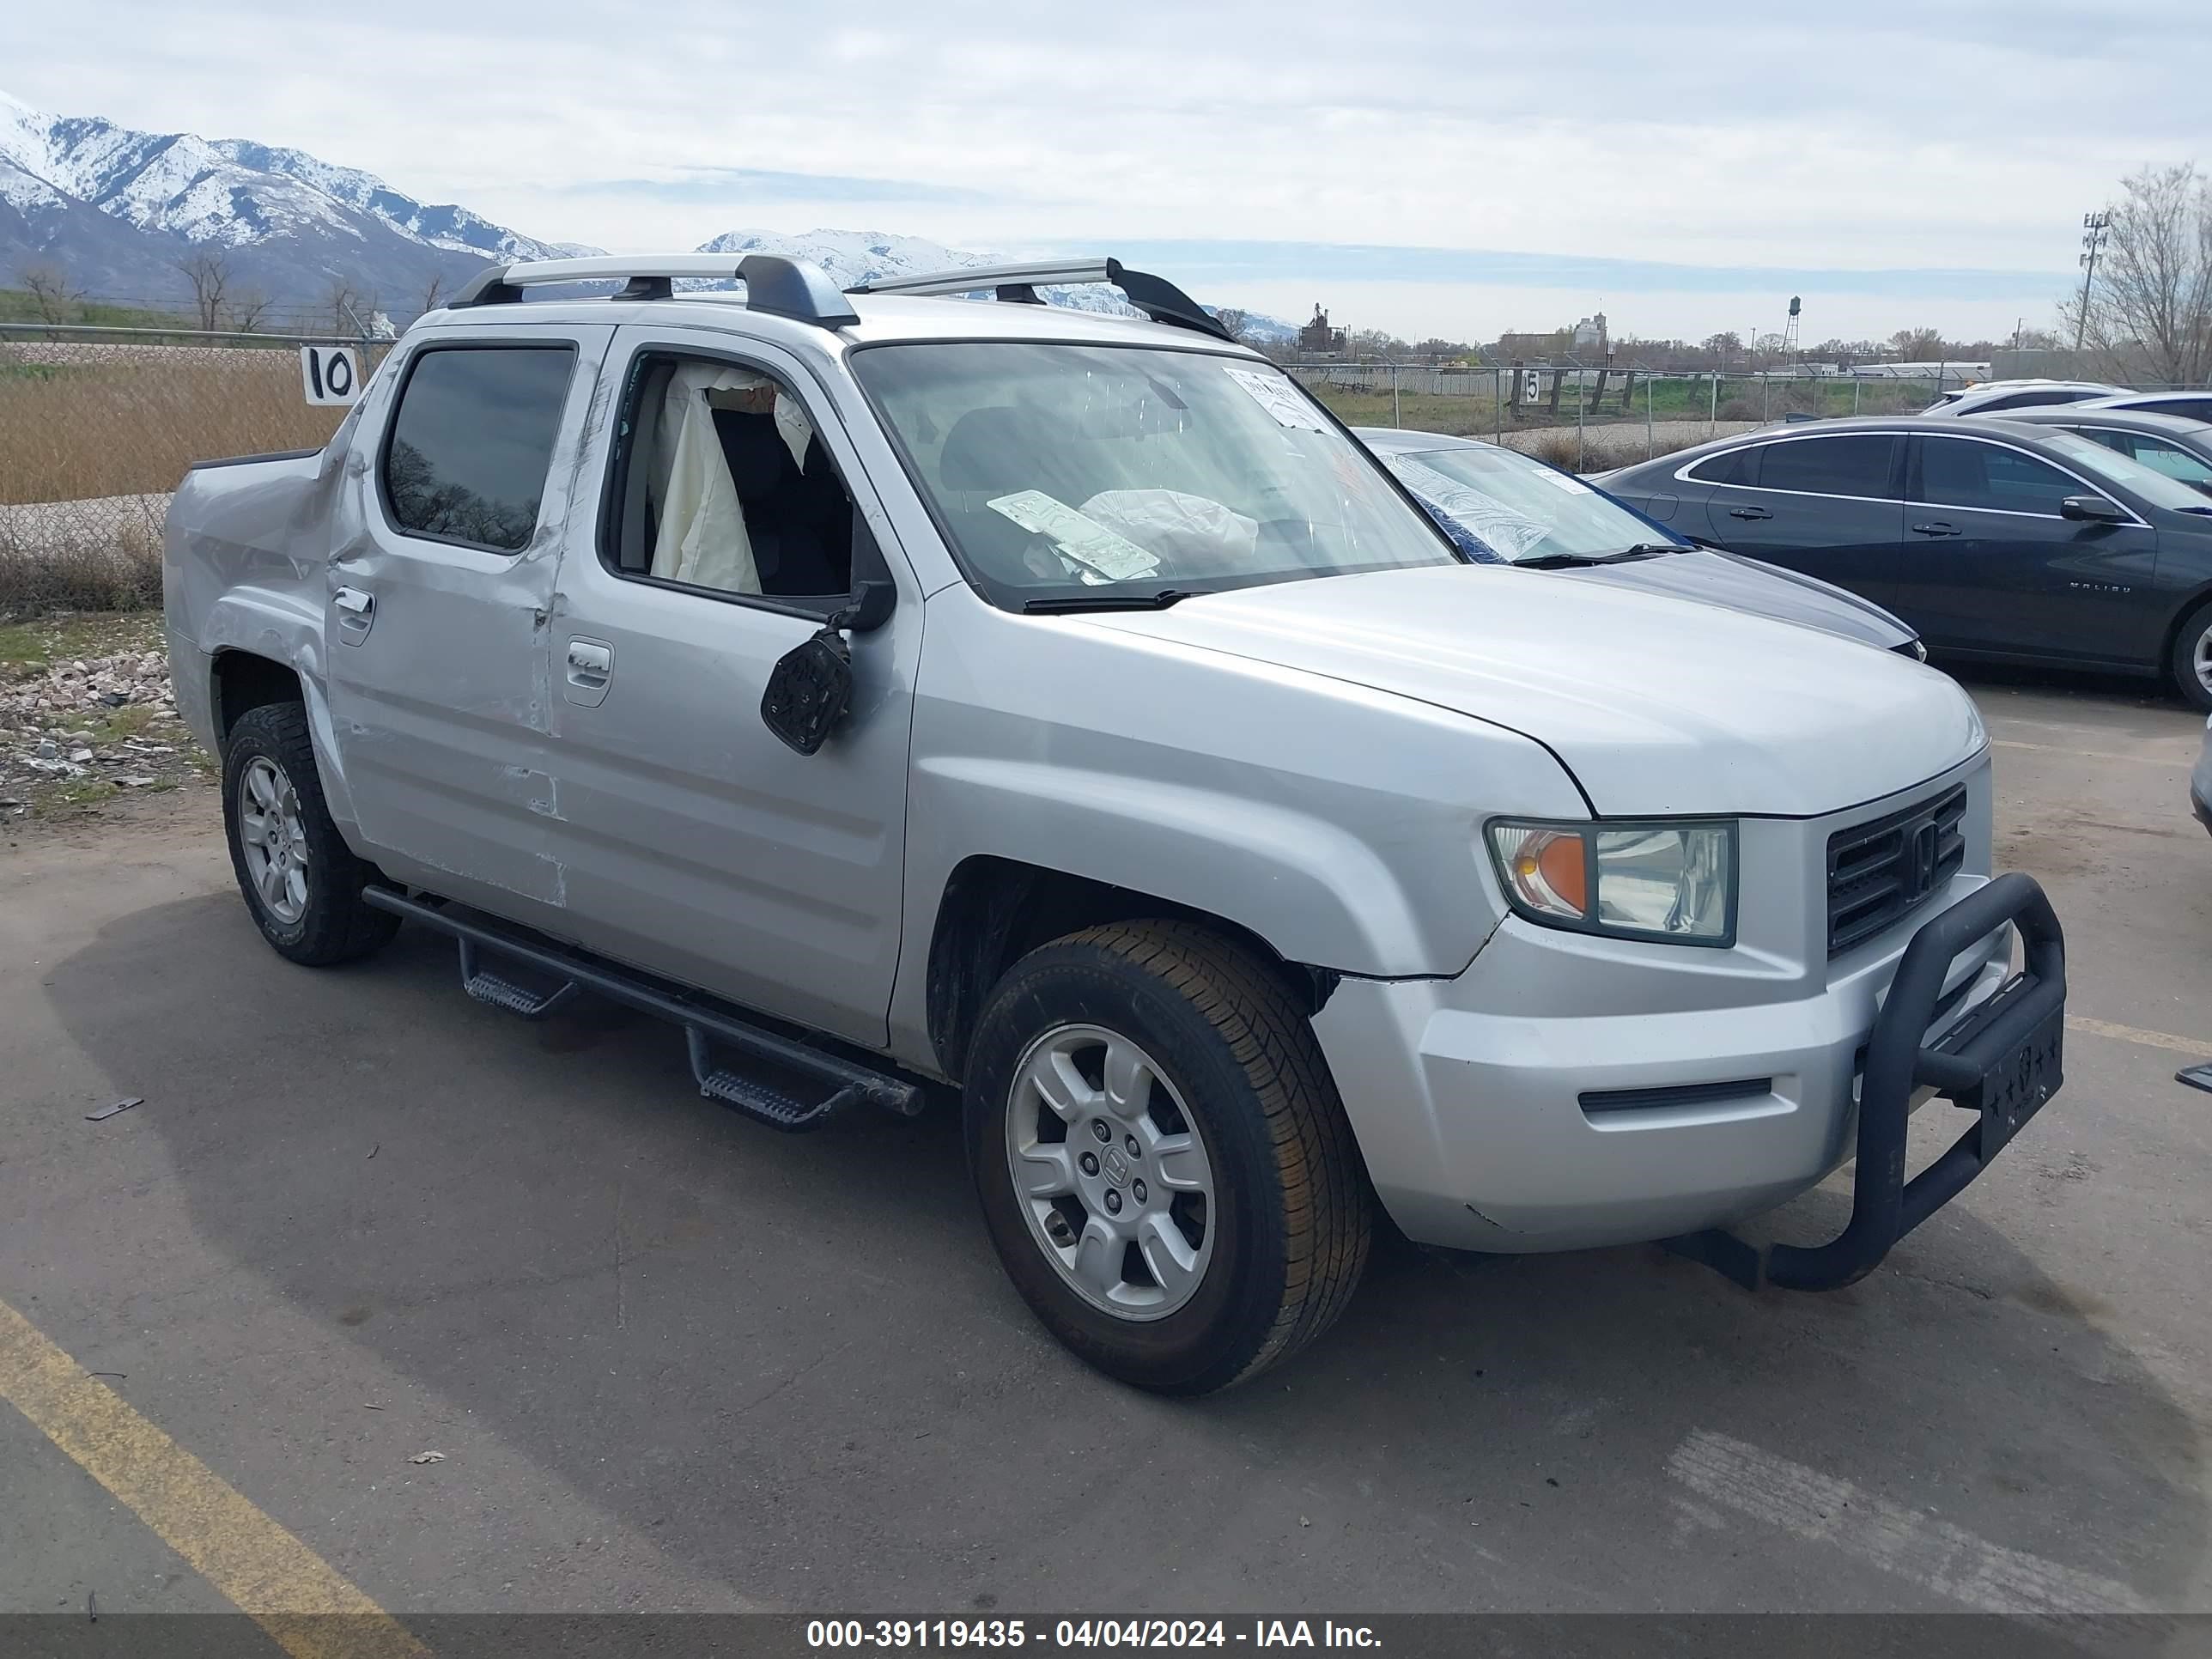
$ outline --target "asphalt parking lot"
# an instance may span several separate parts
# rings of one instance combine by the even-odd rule
[[[2069,933],[2071,992],[2066,1088],[1985,1177],[1848,1291],[1754,1297],[1653,1249],[1503,1260],[1383,1249],[1352,1312],[1328,1340],[1247,1389],[1195,1403],[1143,1397],[1092,1376],[1036,1328],[999,1272],[974,1211],[948,1115],[780,1138],[697,1098],[669,1030],[592,1007],[532,1027],[461,996],[450,945],[416,931],[360,968],[308,973],[270,953],[239,904],[205,794],[149,804],[118,824],[31,834],[0,857],[0,1612],[220,1610],[281,1540],[389,1612],[771,1607],[812,1612],[2018,1609],[2073,1613],[2212,1610],[2212,1097],[2176,1084],[2176,1067],[2212,1057],[2212,841],[2188,815],[2185,784],[2202,720],[2128,688],[1973,681],[1998,746],[1998,863],[2043,878]],[[94,1479],[166,1444],[246,1506],[172,1502],[166,1537]],[[1848,1206],[1833,1181],[1781,1223],[1809,1235]],[[1959,1120],[1931,1109],[1915,1130],[1923,1158]],[[131,1095],[143,1105],[95,1124],[85,1114]]]

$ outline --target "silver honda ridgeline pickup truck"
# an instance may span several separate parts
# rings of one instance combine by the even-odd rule
[[[683,1029],[702,1093],[787,1131],[957,1088],[982,1216],[1007,1273],[1041,1320],[1085,1360],[1140,1387],[1194,1395],[1247,1378],[1323,1332],[1351,1297],[1380,1217],[1429,1245],[1521,1253],[1660,1240],[1745,1282],[1816,1289],[1851,1282],[1970,1180],[2059,1085],[2065,978],[2058,926],[2029,878],[1990,878],[1991,763],[1977,710],[1949,678],[1895,654],[1720,608],[1462,561],[1428,517],[1336,420],[1168,283],[1115,264],[966,270],[842,291],[805,264],[684,256],[495,269],[406,332],[324,450],[197,467],[167,515],[166,618],[179,707],[222,760],[226,830],[244,900],[270,945],[295,963],[325,965],[374,952],[404,920],[455,937],[469,993],[527,1017],[587,992],[650,1010]],[[1730,1230],[1856,1158],[1850,1223],[1825,1244],[1753,1243]],[[1968,1109],[1963,1138],[1908,1182],[1907,1116],[1933,1094]],[[1038,306],[1036,283],[1115,283],[1139,317]]]

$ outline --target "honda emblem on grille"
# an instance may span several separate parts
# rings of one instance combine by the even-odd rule
[[[1914,827],[1910,835],[1900,874],[1905,896],[1911,901],[1924,896],[1934,887],[1938,860],[1939,830],[1936,823],[1929,820]]]

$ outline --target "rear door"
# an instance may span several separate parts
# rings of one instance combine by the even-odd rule
[[[368,850],[391,875],[521,921],[543,923],[559,910],[561,875],[546,834],[552,803],[544,755],[550,720],[545,626],[586,416],[611,327],[518,323],[444,331],[412,345],[380,380],[391,411],[365,410],[348,465],[325,624],[332,739]]]
[[[1707,458],[1686,471],[1684,481],[1712,484],[1705,508],[1712,538],[1735,552],[1820,578],[1887,606],[1895,586],[1904,517],[1899,478],[1902,440],[1893,434],[1852,431],[1774,439]]]
[[[1973,436],[1916,435],[1908,452],[1908,531],[1897,611],[1936,648],[2097,662],[2139,663],[2155,655],[2155,626],[2147,604],[2156,547],[2156,534],[2130,509],[2124,524],[2082,523],[2063,517],[2059,504],[2069,495],[2112,496],[2058,464],[2002,441]]]

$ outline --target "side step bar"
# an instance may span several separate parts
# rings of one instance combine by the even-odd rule
[[[781,1131],[811,1130],[849,1107],[868,1103],[908,1117],[920,1114],[924,1103],[921,1086],[895,1074],[768,1030],[726,1004],[661,984],[641,974],[552,941],[526,936],[384,887],[371,884],[362,893],[364,902],[453,938],[459,942],[464,988],[472,998],[530,1018],[543,1018],[586,989],[681,1026],[700,1093]],[[815,1097],[714,1063],[717,1047],[739,1054],[821,1092]],[[550,983],[538,987],[503,971],[512,963]],[[499,967],[485,966],[486,954],[499,959]]]

